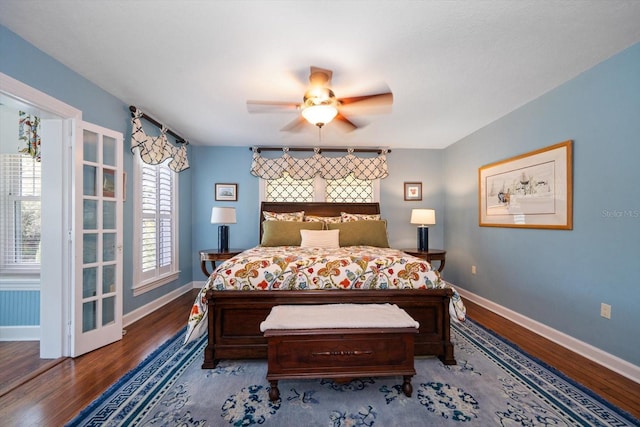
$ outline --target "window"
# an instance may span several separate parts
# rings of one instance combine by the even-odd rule
[[[360,203],[374,201],[374,188],[379,180],[361,180],[354,177],[352,173],[343,179],[330,180],[326,180],[326,202],[333,202]]]
[[[288,173],[284,172],[282,178],[267,180],[263,180],[265,188],[265,200],[272,202],[310,202],[314,201],[314,179],[302,180],[296,180],[290,177]]]
[[[178,239],[177,198],[177,175],[170,170],[165,163],[158,165],[150,165],[142,162],[139,156],[135,156],[136,170],[136,230],[134,266],[135,272],[134,295],[138,295],[165,284],[176,279],[178,275],[178,262],[177,243]]]
[[[0,268],[3,272],[14,273],[39,273],[40,265],[41,209],[41,163],[28,156],[17,154],[2,154],[0,175],[1,179],[0,188],[1,192],[0,209]]]
[[[326,180],[318,176],[312,179],[304,180],[295,180],[285,171],[282,178],[268,180],[262,179],[263,184],[262,188],[264,193],[262,200],[274,202],[311,202],[315,201],[324,202],[376,202],[379,198],[379,180],[361,180],[356,178],[351,174],[344,178],[333,180]]]

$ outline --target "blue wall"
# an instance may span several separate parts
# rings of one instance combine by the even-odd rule
[[[640,180],[640,45],[639,43],[446,149],[444,157],[446,214],[445,245],[448,251],[446,272],[449,280],[472,292],[635,364],[640,366],[640,309]],[[480,166],[570,139],[574,141],[573,177],[574,181],[573,231],[552,230],[478,227],[478,170]],[[612,305],[611,321],[599,316],[601,301]],[[471,265],[477,265],[477,275],[471,275]]]
[[[39,298],[39,291],[5,290],[7,291],[0,291],[0,326],[40,326]]]
[[[122,132],[124,136],[124,169],[129,177],[133,177],[132,155],[129,149],[131,132],[130,113],[126,104],[36,48],[4,27],[0,25],[0,71],[22,82],[70,105],[82,111],[84,121]],[[180,257],[181,275],[175,282],[133,298],[132,285],[132,255],[133,241],[125,238],[133,235],[133,188],[132,179],[127,180],[127,200],[124,204],[124,298],[123,305],[125,314],[152,301],[192,280],[191,272],[192,258],[186,255]],[[180,249],[182,254],[189,254],[191,246],[191,225],[189,221],[191,209],[191,171],[187,170],[179,175],[180,189],[179,217],[188,219],[180,223]],[[151,134],[160,130],[150,126],[146,130]]]

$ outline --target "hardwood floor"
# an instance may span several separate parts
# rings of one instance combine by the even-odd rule
[[[469,301],[465,300],[468,317],[513,343],[529,354],[556,368],[570,378],[588,388],[604,399],[634,415],[636,418],[640,418],[640,384],[639,384],[565,348],[480,306]]]
[[[62,426],[129,370],[133,368],[161,344],[185,326],[190,306],[195,297],[196,291],[184,295],[152,314],[129,326],[126,334],[121,341],[99,349],[75,359],[65,359],[4,395],[0,397],[0,423],[4,426]],[[516,344],[525,351],[560,370],[568,376],[592,390],[608,401],[640,418],[640,385],[567,350],[471,302],[466,302],[469,317]],[[24,358],[34,358],[30,355],[5,353],[1,350],[3,374],[6,366],[16,366]],[[29,366],[38,366],[38,361],[25,362]]]
[[[16,342],[0,342],[0,397],[6,394],[21,384],[49,369],[64,360],[64,358],[56,359],[40,359],[39,341],[18,341]],[[19,358],[15,356],[19,354]]]
[[[62,426],[96,398],[123,375],[136,366],[164,342],[186,325],[190,308],[198,291],[195,290],[182,296],[126,328],[127,332],[122,340],[74,359],[66,358],[50,369],[44,372],[0,398],[0,426]],[[21,357],[18,353],[10,356],[17,363]]]

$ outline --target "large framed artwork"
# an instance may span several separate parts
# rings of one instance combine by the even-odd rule
[[[479,172],[479,225],[489,227],[540,228],[572,230],[572,140],[564,142],[480,167]]]

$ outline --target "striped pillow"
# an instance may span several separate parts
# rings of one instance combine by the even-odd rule
[[[340,230],[312,230],[300,229],[301,239],[300,247],[336,248],[339,248],[339,234]]]

